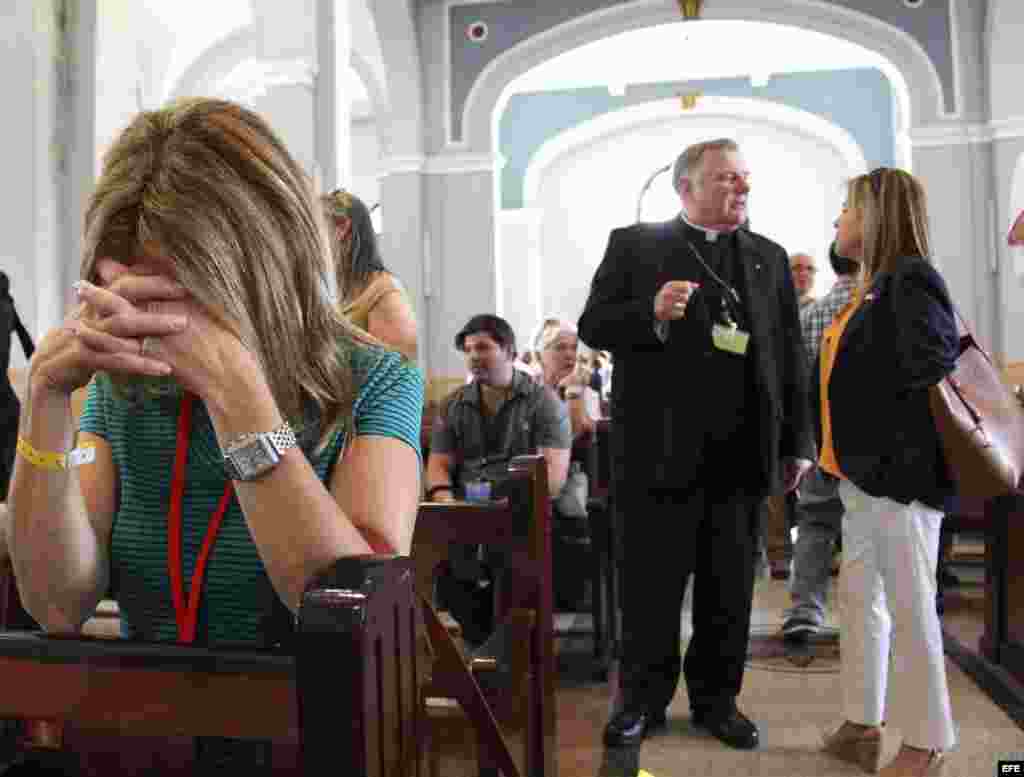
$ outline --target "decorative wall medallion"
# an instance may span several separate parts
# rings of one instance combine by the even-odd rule
[[[468,40],[474,43],[483,43],[489,36],[489,28],[485,21],[477,20],[466,26],[466,36]]]
[[[685,110],[693,110],[697,105],[699,98],[703,96],[701,92],[688,93],[679,95],[682,109]]]
[[[699,18],[702,10],[703,0],[678,0],[681,12],[685,19],[695,19]]]
[[[925,4],[925,0],[903,0],[905,6],[912,9],[916,9],[921,7]]]

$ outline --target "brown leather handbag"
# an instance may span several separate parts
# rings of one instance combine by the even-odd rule
[[[986,499],[1007,494],[1020,486],[1024,470],[1024,410],[1010,389],[1003,381],[999,370],[967,329],[962,317],[957,314],[960,339],[959,354],[953,371],[937,384],[929,387],[929,398],[932,415],[944,450],[950,475],[960,497]]]

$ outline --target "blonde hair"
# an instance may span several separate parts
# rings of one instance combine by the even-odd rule
[[[302,422],[306,403],[313,401],[320,412],[321,449],[338,430],[351,437],[352,410],[358,388],[350,361],[352,348],[370,342],[337,311],[337,294],[324,219],[309,178],[266,123],[253,112],[226,100],[191,98],[138,114],[106,153],[101,174],[86,211],[81,277],[98,282],[95,270],[98,257],[110,256],[130,265],[152,240],[172,262],[176,278],[205,310],[238,337],[258,359],[281,413],[293,424]]]
[[[878,168],[870,173],[855,177],[848,184],[847,207],[857,210],[861,220],[863,253],[861,259],[861,278],[865,286],[879,275],[892,270],[899,259],[906,256],[918,256],[930,261],[931,253],[925,193],[923,187],[915,177],[903,170],[890,168]]]
[[[350,226],[346,239],[338,239],[335,229],[329,229],[329,239],[338,289],[343,309],[354,302],[366,289],[377,274],[387,270],[380,255],[379,248],[371,217],[371,211],[362,200],[344,189],[337,189],[333,192],[320,196],[320,201],[329,227],[335,227],[339,220],[346,220]]]
[[[556,342],[561,335],[568,334],[577,335],[577,329],[569,322],[557,317],[549,317],[544,320],[534,338],[532,345],[535,354],[539,360],[542,352]]]

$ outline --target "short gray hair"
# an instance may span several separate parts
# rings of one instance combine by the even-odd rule
[[[678,157],[673,167],[672,174],[672,180],[673,186],[677,193],[681,193],[682,180],[693,178],[700,168],[704,154],[710,151],[739,151],[739,146],[737,142],[729,138],[721,138],[694,144],[686,148]]]

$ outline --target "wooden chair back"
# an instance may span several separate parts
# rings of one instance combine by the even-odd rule
[[[493,503],[421,503],[413,539],[412,551],[417,589],[427,599],[432,598],[433,582],[438,569],[447,558],[452,544],[479,544],[499,549],[504,553],[505,563],[499,579],[495,581],[495,624],[500,631],[505,623],[521,623],[523,611],[530,613],[528,718],[525,722],[525,774],[553,777],[557,774],[556,741],[554,627],[552,614],[550,507],[546,461],[541,455],[516,457],[508,464],[507,477],[496,484]]]
[[[415,648],[418,613],[409,558],[368,556],[341,559],[307,588],[292,643],[281,651],[212,649],[132,641],[55,637],[36,632],[0,631],[0,718],[61,720],[83,734],[112,732],[122,736],[195,736],[268,739],[300,746],[302,771],[284,769],[284,774],[333,774],[338,771],[368,777],[418,775],[418,671]]]

